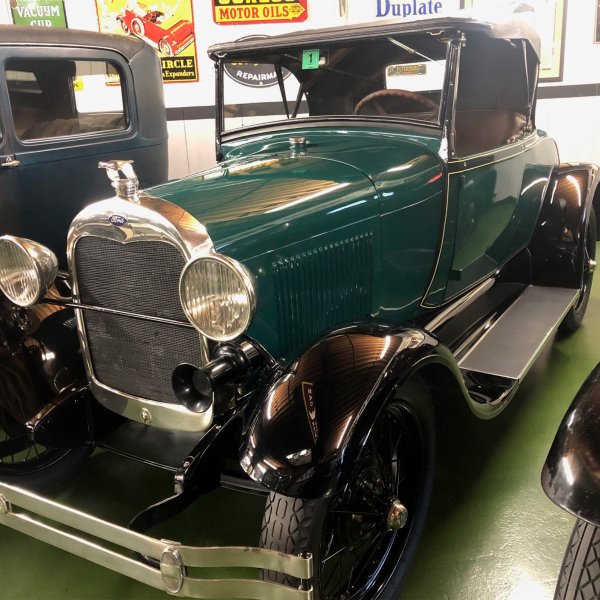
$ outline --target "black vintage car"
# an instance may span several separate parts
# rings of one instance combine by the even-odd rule
[[[1,339],[0,352],[0,406],[4,435],[0,447],[0,523],[49,542],[160,589],[182,596],[291,599],[389,599],[397,595],[423,528],[431,492],[435,450],[434,406],[458,402],[473,418],[490,419],[506,407],[538,353],[557,328],[572,332],[583,322],[595,265],[595,219],[591,204],[598,195],[598,168],[592,165],[561,164],[555,142],[535,126],[535,105],[540,48],[538,36],[521,22],[491,23],[464,18],[442,18],[411,23],[387,22],[310,31],[212,46],[217,88],[216,168],[140,192],[132,165],[124,160],[103,163],[117,195],[87,206],[72,221],[66,243],[69,270],[58,272],[56,256],[41,243],[10,234],[0,238]],[[118,526],[20,488],[56,478],[96,447],[150,464],[173,481],[175,493]],[[201,548],[148,536],[148,530],[222,484],[264,493],[266,503],[258,547]],[[255,579],[195,579],[190,567],[255,567]],[[227,74],[248,63],[259,72],[274,74],[275,86],[242,87]],[[143,452],[148,440],[162,440],[166,430],[171,438],[151,457]]]
[[[159,60],[154,51],[139,40],[84,31],[0,25],[0,234],[8,233],[34,239],[48,246],[59,258],[62,266],[66,268],[65,241],[71,219],[86,205],[106,195],[105,172],[97,170],[98,161],[119,158],[135,159],[137,173],[144,187],[164,182],[168,174],[167,127]]]
[[[567,546],[558,579],[554,600],[592,600],[600,596],[600,581],[598,576],[600,572],[600,364],[595,367],[581,387],[562,420],[542,471],[542,485],[549,498],[560,507],[577,517],[572,534]]]

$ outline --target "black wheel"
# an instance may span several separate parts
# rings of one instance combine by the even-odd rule
[[[595,600],[600,598],[600,580],[598,576],[600,569],[600,529],[593,525],[582,520],[578,520],[575,524],[562,562],[554,598],[556,600]]]
[[[415,551],[418,540],[423,529],[431,492],[433,475],[434,435],[433,417],[429,395],[420,379],[412,379],[386,405],[373,425],[366,441],[359,450],[351,473],[331,497],[315,500],[295,499],[271,492],[267,501],[261,535],[261,546],[289,553],[311,552],[315,561],[314,596],[320,600],[388,599],[396,597]],[[292,584],[297,583],[276,573],[263,572],[264,579]]]
[[[174,56],[173,50],[166,40],[164,38],[158,41],[158,48],[161,54],[165,56],[171,57]]]
[[[47,487],[71,475],[90,454],[91,448],[87,447],[67,449],[52,449],[32,442],[25,427],[17,422],[0,408],[0,481],[14,485],[40,489]]]
[[[586,232],[583,270],[583,283],[578,301],[570,310],[565,317],[560,326],[560,331],[564,333],[571,333],[575,331],[580,327],[588,305],[593,279],[595,265],[596,247],[596,220],[593,208],[590,215]]]

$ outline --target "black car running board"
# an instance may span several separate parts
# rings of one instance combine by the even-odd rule
[[[474,399],[481,403],[496,404],[507,401],[514,392],[546,344],[550,340],[569,310],[579,298],[579,289],[533,286],[528,286],[500,317],[479,333],[480,338],[458,362],[467,388]]]

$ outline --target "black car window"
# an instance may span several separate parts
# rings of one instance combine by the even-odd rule
[[[8,61],[6,65],[6,77],[15,129],[17,136],[24,141],[126,129],[126,118],[124,96],[121,83],[123,79],[117,66],[109,62],[92,60],[41,60],[24,59]]]
[[[523,134],[531,125],[531,90],[535,85],[537,74],[537,63],[525,59],[528,55],[522,43],[471,35],[461,50],[461,55],[453,137],[455,153],[459,156],[468,156],[503,146],[512,142]]]

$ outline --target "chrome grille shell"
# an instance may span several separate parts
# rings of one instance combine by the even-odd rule
[[[83,303],[78,282],[76,252],[77,242],[84,237],[91,236],[124,244],[140,242],[160,242],[171,245],[181,254],[184,263],[195,257],[209,254],[214,251],[212,242],[205,228],[193,217],[183,209],[167,201],[145,194],[140,194],[137,202],[131,202],[116,197],[95,203],[87,207],[76,216],[69,231],[67,243],[67,256],[73,284],[73,303],[82,307],[75,310],[80,341],[85,364],[92,391],[97,400],[107,408],[138,422],[163,428],[184,431],[205,431],[212,421],[212,409],[195,414],[179,404],[160,402],[130,394],[100,382],[95,373],[83,314],[85,310],[100,311],[180,327],[193,327],[188,322],[102,307],[88,306]],[[208,346],[206,338],[198,334],[199,363],[204,364],[208,359]]]

